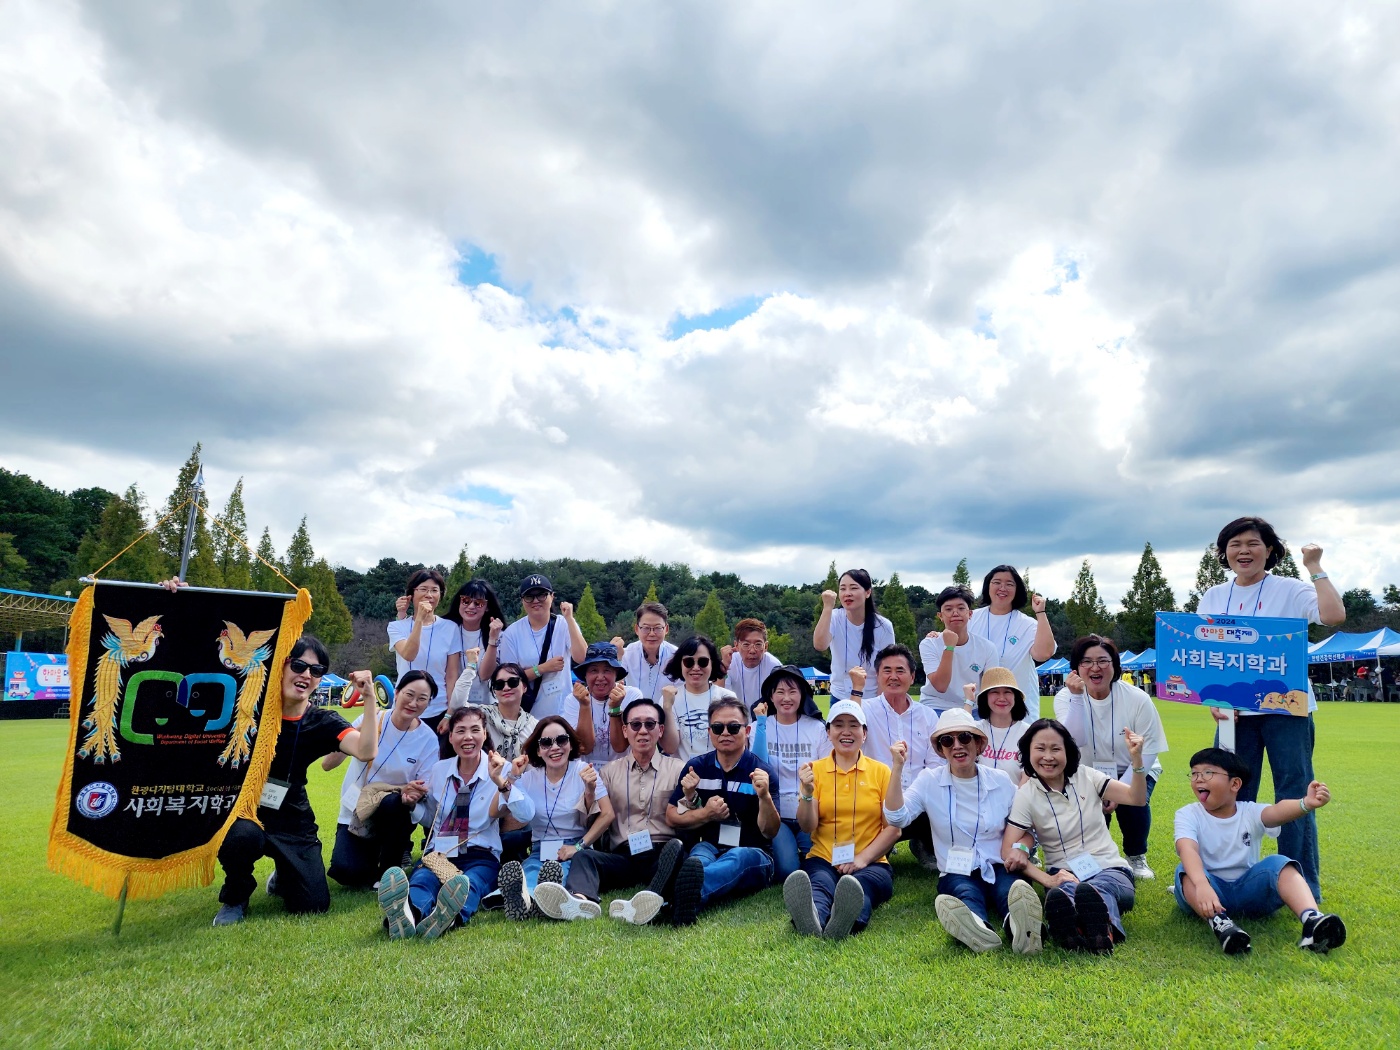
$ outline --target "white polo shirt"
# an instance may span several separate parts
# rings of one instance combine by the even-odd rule
[[[908,787],[921,770],[938,768],[945,764],[944,760],[934,752],[930,739],[938,716],[911,696],[908,710],[901,714],[896,713],[882,694],[863,700],[862,706],[867,722],[867,735],[863,753],[893,768],[890,746],[893,742],[903,740],[908,744],[909,754],[901,775],[902,786]]]

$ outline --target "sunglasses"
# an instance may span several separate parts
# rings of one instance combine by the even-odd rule
[[[955,741],[961,745],[966,746],[974,740],[981,739],[976,735],[969,732],[959,732],[940,735],[935,741],[935,746],[939,749],[952,746]]]
[[[487,604],[486,599],[463,596],[459,599],[459,604],[464,606],[485,605]]]
[[[736,736],[742,733],[746,728],[744,724],[739,722],[731,722],[727,723],[710,723],[709,728],[712,733],[717,736],[721,736],[727,734]]]
[[[326,665],[309,663],[300,659],[294,658],[289,660],[289,665],[294,673],[300,674],[309,672],[312,677],[321,678],[327,673],[328,669]]]
[[[682,658],[682,666],[687,669],[698,667],[702,669],[708,668],[710,664],[710,658],[707,656],[688,656]]]
[[[496,692],[504,690],[514,689],[521,684],[521,678],[517,676],[510,676],[493,680],[490,684],[491,691]]]
[[[540,737],[539,744],[541,750],[551,749],[556,747],[563,748],[569,748],[571,744],[570,738],[567,735],[555,737]]]
[[[660,723],[654,719],[639,719],[627,722],[627,725],[633,732],[650,731],[655,730]]]
[[[534,591],[526,593],[523,597],[524,601],[532,603],[542,601],[552,596],[552,592],[544,591]]]

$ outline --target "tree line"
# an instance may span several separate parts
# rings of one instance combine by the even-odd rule
[[[519,580],[534,571],[550,576],[560,600],[574,602],[579,624],[587,640],[634,639],[632,612],[643,600],[659,600],[670,609],[673,641],[698,631],[724,643],[738,620],[754,616],[769,625],[769,648],[783,661],[829,670],[827,655],[815,652],[810,635],[820,612],[820,592],[837,587],[838,567],[833,561],[824,580],[800,585],[748,584],[732,573],[697,573],[686,565],[637,559],[602,561],[583,559],[499,560],[483,553],[473,561],[465,544],[452,565],[434,565],[447,580],[443,606],[461,583],[479,576],[495,587],[509,618],[520,615],[516,592]],[[102,573],[103,578],[153,582],[174,575],[179,565],[186,513],[177,509],[193,494],[201,447],[196,443],[162,506],[153,514],[134,484],[119,495],[97,487],[63,493],[21,474],[0,469],[0,587],[60,594],[79,592],[78,579],[116,558]],[[363,573],[315,555],[305,516],[280,554],[267,527],[251,546],[240,477],[216,514],[204,498],[193,539],[187,579],[191,585],[266,591],[288,591],[286,579],[311,591],[315,612],[308,628],[332,647],[336,669],[369,666],[378,672],[393,673],[384,627],[410,576],[426,565],[386,557]],[[1204,591],[1227,578],[1211,545],[1203,552],[1193,586],[1180,606],[1149,541],[1118,613],[1110,613],[1099,594],[1090,561],[1085,558],[1067,599],[1047,598],[1047,611],[1063,656],[1074,637],[1093,632],[1113,637],[1121,648],[1140,651],[1152,645],[1157,610],[1195,610]],[[914,649],[926,632],[943,629],[934,602],[938,591],[903,583],[894,572],[887,580],[875,580],[876,607],[893,622],[897,639]],[[1378,599],[1366,588],[1345,591],[1348,631],[1375,629],[1384,624],[1400,627],[1400,589],[1391,584]],[[979,594],[983,567],[974,575],[965,557],[951,569],[946,583],[964,584]],[[25,639],[26,648],[61,645],[61,631]],[[1290,553],[1276,571],[1297,578],[1298,569]],[[1331,630],[1313,628],[1319,638]],[[1032,588],[1030,570],[1021,571]]]

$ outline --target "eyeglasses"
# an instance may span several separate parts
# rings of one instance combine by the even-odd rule
[[[1188,779],[1193,783],[1200,781],[1206,781],[1213,777],[1219,775],[1223,776],[1228,775],[1221,771],[1212,770],[1198,771],[1194,770],[1188,773]]]
[[[1103,667],[1112,666],[1113,662],[1111,658],[1087,658],[1080,661],[1080,666],[1097,667]]]
[[[717,736],[721,736],[727,734],[736,736],[742,733],[745,728],[745,724],[738,722],[731,722],[727,723],[710,723],[709,728],[712,733]]]
[[[936,748],[943,748],[952,746],[955,741],[961,745],[966,746],[974,740],[981,739],[976,735],[970,732],[947,733],[936,738],[934,742]]]
[[[660,624],[658,625],[639,625],[637,628],[638,633],[662,633],[666,630],[667,624]]]
[[[490,684],[490,689],[494,692],[513,689],[521,684],[522,679],[516,676],[509,676],[504,678],[493,680]]]
[[[630,721],[626,724],[633,732],[650,731],[655,730],[660,723],[654,719],[639,719]]]
[[[556,748],[568,748],[571,744],[571,739],[566,735],[555,737],[541,737],[539,741],[539,745],[542,750]]]
[[[687,656],[682,658],[682,666],[687,669],[698,667],[702,669],[708,668],[710,664],[710,658],[707,656]]]
[[[319,678],[323,677],[328,671],[328,666],[321,664],[313,664],[297,658],[289,659],[289,665],[292,671],[297,674],[307,673],[309,672],[312,677]]]

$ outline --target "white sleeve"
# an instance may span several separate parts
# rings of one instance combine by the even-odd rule
[[[927,772],[921,772],[904,792],[904,805],[897,810],[883,809],[885,819],[888,824],[901,828],[906,827],[926,811],[926,802],[922,789],[932,779]]]
[[[1199,835],[1196,818],[1197,812],[1197,806],[1193,804],[1179,808],[1174,814],[1174,840],[1187,839],[1199,843]]]
[[[516,663],[527,668],[533,665],[536,661],[532,660],[527,663],[520,659],[517,649],[517,640],[520,632],[511,632],[508,627],[502,634],[498,641],[498,663]]]
[[[478,676],[478,670],[476,666],[467,664],[464,662],[449,699],[448,711],[456,710],[467,705],[472,688]]]
[[[507,805],[510,812],[520,822],[528,824],[536,814],[536,808],[532,799],[527,793],[523,792],[518,782],[513,785],[507,800]]]
[[[926,637],[920,641],[918,649],[920,658],[923,665],[926,677],[932,674],[938,667],[942,657],[942,644],[941,639]]]
[[[1084,747],[1087,741],[1087,707],[1086,694],[1075,694],[1064,688],[1056,695],[1054,703],[1056,716],[1064,725],[1079,746]]]

